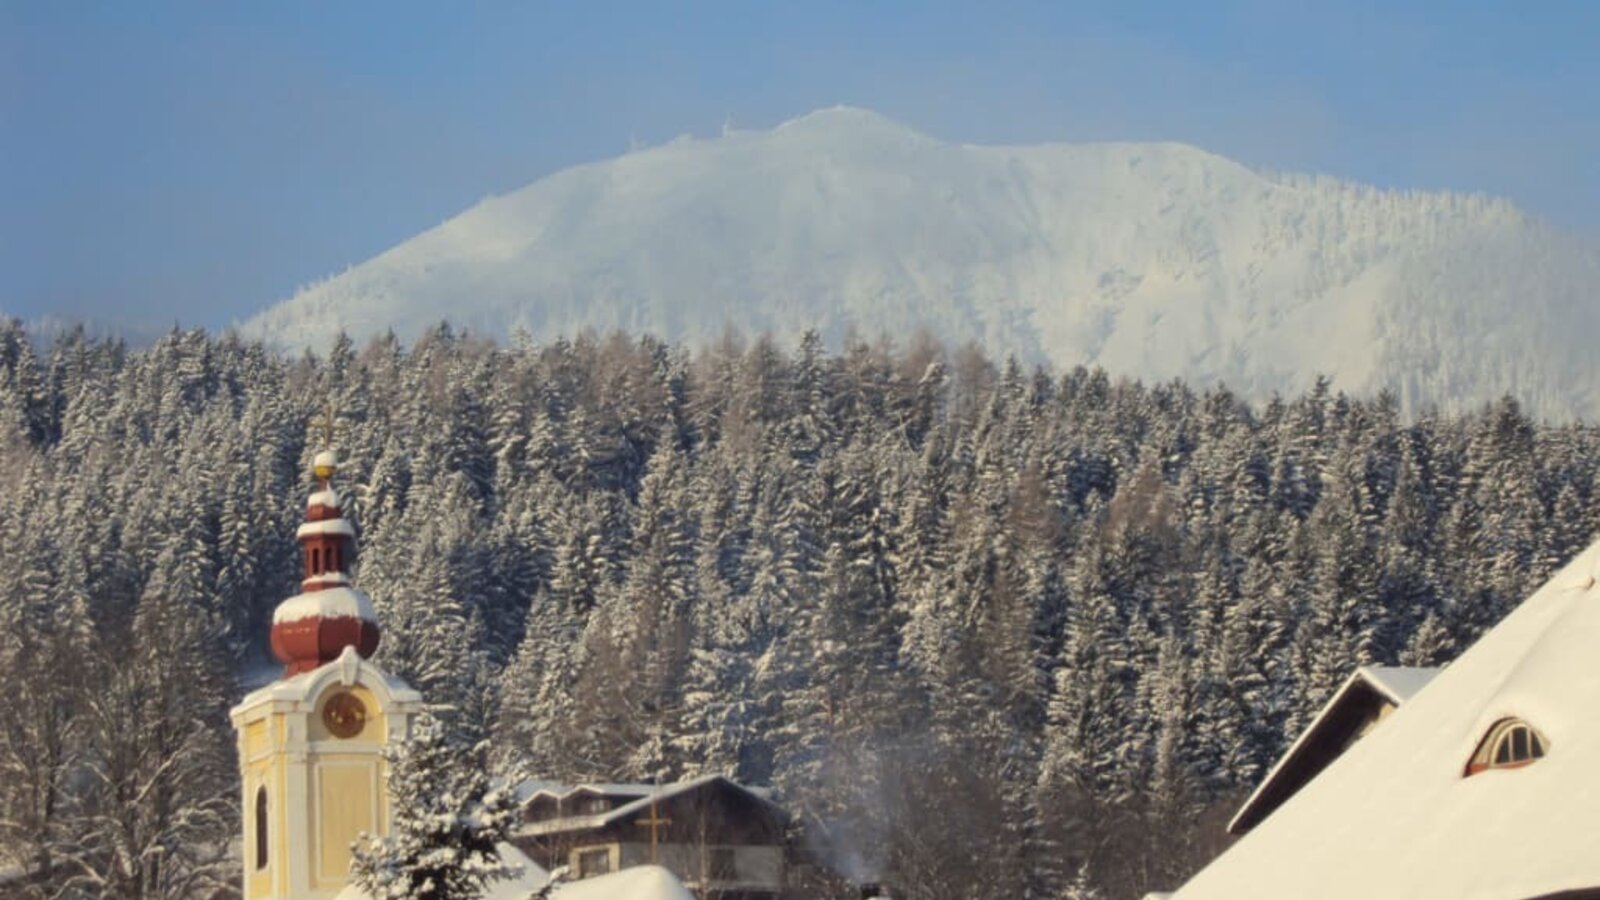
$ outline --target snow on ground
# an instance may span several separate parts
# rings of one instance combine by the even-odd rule
[[[610,874],[573,882],[560,886],[553,894],[554,900],[694,900],[693,896],[670,871],[657,866],[639,866]]]
[[[695,900],[693,896],[671,872],[662,867],[646,865],[627,869],[618,872],[558,885],[552,893],[553,900]],[[522,877],[493,884],[482,900],[526,900],[532,893],[545,887],[550,879],[548,873],[511,844],[501,843],[498,848],[503,860],[523,868]],[[336,900],[370,900],[367,894],[352,884],[337,895]]]

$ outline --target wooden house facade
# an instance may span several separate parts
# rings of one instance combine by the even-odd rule
[[[787,844],[790,816],[761,792],[719,775],[666,785],[586,784],[572,786],[542,785],[526,790],[514,842],[537,863],[550,869],[566,866],[571,876],[580,880],[642,865],[658,865],[670,871],[699,897],[720,900],[776,900],[784,894],[788,873]]]

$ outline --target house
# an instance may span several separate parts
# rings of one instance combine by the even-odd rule
[[[1272,898],[1477,898],[1495,900],[1600,900],[1600,745],[1600,585],[1600,543],[1588,548],[1449,666],[1441,670],[1276,807],[1262,815],[1241,839],[1172,895],[1177,900]]]
[[[1326,768],[1332,761],[1383,721],[1397,708],[1429,682],[1440,670],[1429,668],[1363,666],[1357,669],[1344,683],[1241,807],[1226,829],[1232,834],[1242,835],[1268,816]]]
[[[759,790],[743,786],[723,776],[715,775],[666,785],[620,784],[583,784],[571,786],[536,783],[525,786],[520,823],[513,841],[539,864],[551,869],[566,865],[574,878],[583,879],[651,863],[669,870],[697,895],[725,900],[771,900],[783,894],[787,875],[786,847],[790,816]]]

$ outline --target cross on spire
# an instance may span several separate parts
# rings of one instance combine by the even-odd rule
[[[313,419],[313,426],[321,425],[323,433],[323,450],[331,450],[333,446],[333,438],[335,422],[335,409],[332,398],[328,398],[325,402],[323,413],[320,419]]]

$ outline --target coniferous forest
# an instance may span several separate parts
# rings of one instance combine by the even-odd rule
[[[421,688],[461,747],[489,739],[495,769],[549,779],[662,780],[715,771],[772,787],[806,823],[806,845],[847,875],[889,880],[905,898],[1124,897],[1176,885],[1219,850],[1231,810],[1355,665],[1447,663],[1595,533],[1600,431],[1532,423],[1510,398],[1469,416],[1403,419],[1392,396],[1348,398],[1326,388],[1251,406],[1220,387],[1120,382],[1094,370],[1043,371],[914,338],[898,346],[847,340],[835,353],[812,335],[794,347],[733,335],[697,351],[631,335],[498,345],[438,327],[413,344],[339,341],[327,355],[279,355],[235,337],[177,330],[145,350],[69,332],[46,347],[13,322],[0,333],[0,850],[7,865],[38,875],[24,896],[145,898],[225,896],[237,879],[238,786],[229,704],[277,673],[264,645],[273,606],[299,589],[295,538],[328,410],[344,465],[338,483],[361,533],[356,581],[374,598],[385,633],[377,662]]]

